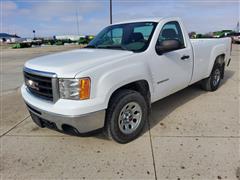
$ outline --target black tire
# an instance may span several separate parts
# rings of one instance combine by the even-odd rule
[[[218,64],[215,64],[212,70],[211,75],[207,78],[203,80],[202,79],[201,85],[202,89],[206,90],[207,91],[213,91],[217,90],[220,84],[221,80],[223,76],[223,69],[222,65]],[[219,76],[219,78],[216,82],[216,76]]]
[[[143,96],[139,93],[135,91],[125,89],[127,90],[120,90],[112,97],[110,101],[109,106],[106,112],[106,117],[105,128],[104,132],[109,138],[114,140],[119,143],[123,143],[121,144],[127,143],[137,138],[141,133],[144,127],[148,117],[148,107],[146,102]],[[139,119],[135,130],[133,127],[133,132],[127,134],[123,132],[122,126],[118,123],[122,120],[119,120],[120,116],[120,113],[123,114],[125,113],[121,113],[124,109],[125,107],[127,110],[129,102],[130,103],[136,103],[141,109],[141,114],[143,115]]]

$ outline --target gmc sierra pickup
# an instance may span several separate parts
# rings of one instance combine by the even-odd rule
[[[120,143],[126,143],[138,137],[143,129],[148,117],[152,103],[180,90],[196,82],[200,81],[203,89],[209,91],[215,91],[219,86],[221,80],[224,76],[224,70],[226,65],[230,62],[231,44],[231,38],[211,39],[202,39],[190,40],[183,23],[180,18],[159,18],[155,19],[147,19],[136,21],[132,21],[114,24],[105,28],[90,42],[86,48],[59,53],[36,58],[27,62],[23,68],[25,82],[21,89],[22,95],[33,120],[38,126],[51,128],[62,132],[81,135],[101,128],[111,138]]]

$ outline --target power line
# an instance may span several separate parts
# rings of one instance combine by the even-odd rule
[[[78,14],[78,10],[76,8],[76,16],[77,30],[77,35],[81,34],[79,32],[79,21]]]

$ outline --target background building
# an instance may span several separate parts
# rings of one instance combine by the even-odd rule
[[[60,36],[56,36],[54,37],[58,40],[67,40],[68,39],[72,41],[77,41],[81,38],[84,38],[86,36],[76,35],[58,35]]]
[[[5,33],[0,33],[0,42],[5,43],[13,43],[26,41],[26,38],[22,38],[16,35],[13,35]]]

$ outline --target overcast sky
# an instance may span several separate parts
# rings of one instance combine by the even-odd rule
[[[77,28],[76,13],[78,13],[79,25],[79,30],[81,35],[91,34],[95,34],[104,27],[109,24],[109,0],[64,0],[10,0],[1,0],[1,32],[16,33],[23,37],[32,37],[32,29],[36,30],[36,36],[49,36],[67,34],[77,34]],[[226,29],[235,29],[240,18],[239,11],[240,7],[239,0],[172,0],[113,0],[113,22],[150,17],[162,17],[177,16],[182,18],[186,25],[188,31],[195,31],[203,33],[211,31]]]

